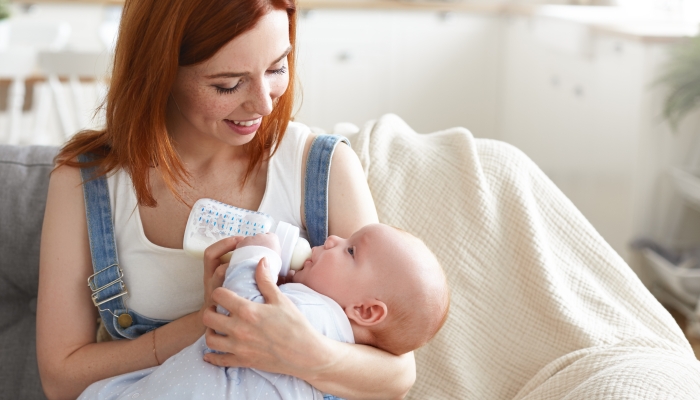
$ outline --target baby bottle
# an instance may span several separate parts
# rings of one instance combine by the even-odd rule
[[[286,276],[290,269],[296,270],[301,268],[305,260],[311,256],[311,249],[307,240],[299,236],[299,228],[283,221],[275,222],[272,217],[264,213],[238,208],[212,199],[204,198],[198,200],[193,206],[188,219],[183,242],[183,247],[186,254],[202,259],[205,249],[210,245],[224,238],[232,236],[252,236],[272,231],[278,236],[281,250],[282,267],[280,271],[280,276]],[[227,262],[230,258],[230,252],[223,259]]]

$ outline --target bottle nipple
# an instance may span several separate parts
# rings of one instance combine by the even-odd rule
[[[290,262],[290,269],[295,270],[295,271],[301,269],[305,261],[311,257],[312,253],[311,248],[309,243],[305,238],[299,237],[295,245]]]
[[[306,259],[311,256],[311,248],[307,240],[299,236],[299,228],[283,221],[279,221],[275,233],[278,237],[280,242],[282,266],[280,272],[280,276],[286,276],[290,269],[296,270],[300,269]]]

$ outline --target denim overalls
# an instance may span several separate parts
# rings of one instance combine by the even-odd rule
[[[81,168],[90,247],[94,274],[89,277],[88,284],[92,292],[92,300],[97,307],[106,329],[114,339],[133,339],[163,325],[171,321],[148,318],[126,308],[123,297],[128,292],[123,279],[123,272],[119,266],[113,228],[113,221],[107,182],[104,176],[96,179],[92,179],[96,167]],[[304,205],[309,243],[314,246],[323,244],[328,234],[328,182],[332,155],[338,143],[342,141],[349,145],[347,138],[334,135],[319,135],[313,142],[308,154],[305,175],[305,198]],[[92,155],[80,155],[79,162],[87,162],[93,160]],[[336,398],[331,396],[323,396],[327,399]]]

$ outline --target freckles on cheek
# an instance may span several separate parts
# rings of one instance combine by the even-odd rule
[[[204,114],[217,119],[224,119],[231,114],[232,110],[234,110],[236,106],[234,99],[232,99],[232,95],[222,95],[215,93],[209,93],[205,94],[203,93],[199,96],[199,103],[197,106],[202,112]]]
[[[192,104],[193,109],[196,109],[202,115],[208,117],[207,119],[223,119],[230,114],[231,109],[229,105],[230,101],[223,99],[221,95],[215,94],[208,94],[200,93],[193,98],[194,104]]]
[[[215,116],[221,119],[226,118],[231,112],[231,108],[228,101],[220,100],[218,101],[209,101],[209,106],[207,111],[210,115]]]

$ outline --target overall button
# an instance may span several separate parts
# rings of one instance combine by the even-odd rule
[[[128,313],[124,313],[124,314],[119,315],[118,320],[119,325],[123,328],[127,328],[131,326],[133,322],[132,318]]]

